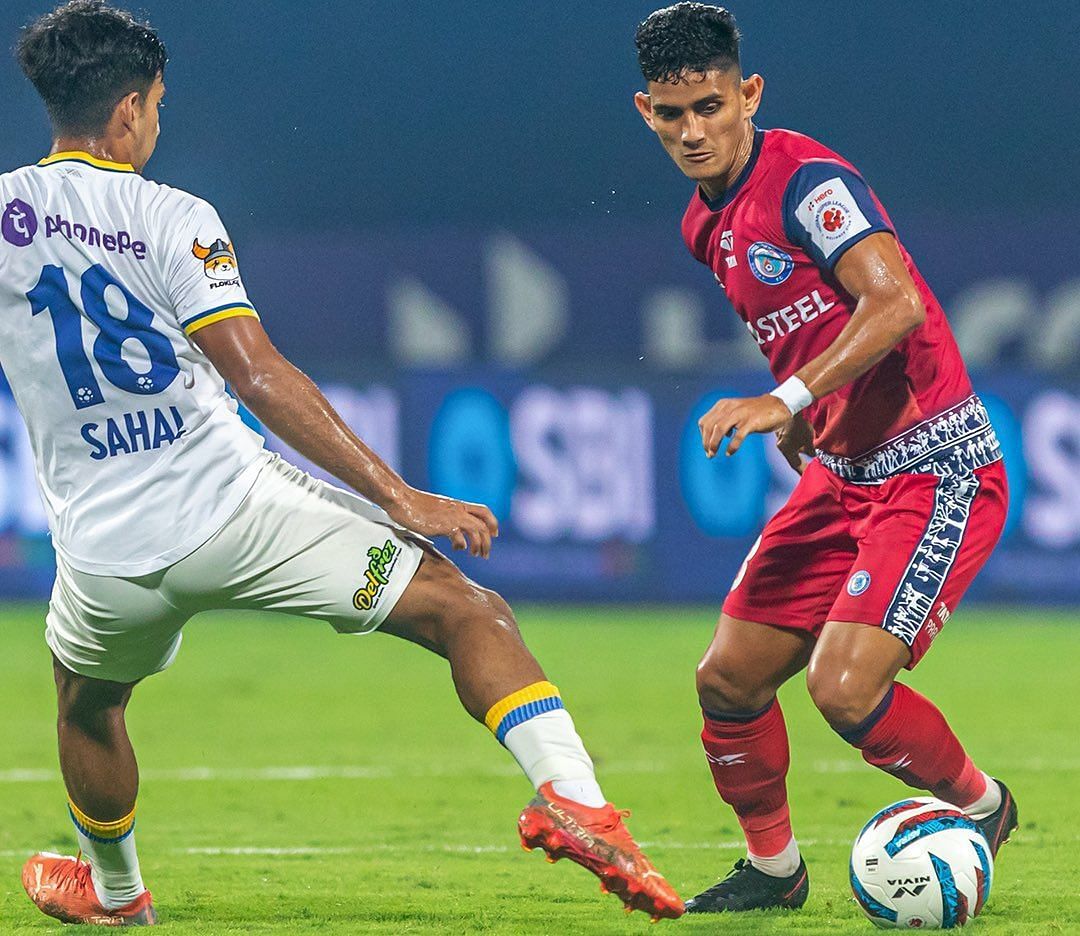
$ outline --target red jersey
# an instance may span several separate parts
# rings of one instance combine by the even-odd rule
[[[723,195],[712,201],[696,190],[685,213],[681,231],[692,254],[710,268],[766,358],[777,382],[785,380],[835,341],[857,305],[833,274],[836,263],[846,250],[874,232],[896,233],[884,208],[854,167],[819,142],[789,130],[756,130],[751,155],[739,178]],[[876,460],[873,470],[882,475],[905,469],[910,456],[932,459],[945,443],[968,446],[967,468],[1001,457],[983,407],[976,397],[943,310],[901,243],[897,245],[925,306],[926,320],[872,369],[848,385],[817,400],[804,411],[813,428],[822,463],[845,476],[846,464]],[[880,451],[900,437],[906,437],[901,451]],[[849,480],[880,480],[854,472]]]

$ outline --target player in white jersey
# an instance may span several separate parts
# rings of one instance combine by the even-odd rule
[[[168,666],[179,650],[181,625],[197,611],[230,608],[288,611],[325,620],[344,633],[382,629],[447,657],[460,699],[512,753],[538,792],[518,820],[523,844],[582,863],[631,906],[658,916],[679,916],[683,903],[636,846],[596,782],[592,765],[559,696],[523,643],[507,604],[467,579],[424,538],[446,535],[454,547],[487,557],[498,526],[487,508],[412,489],[350,431],[316,387],[273,348],[245,291],[231,240],[213,208],[200,198],[141,177],[157,141],[166,53],[153,28],[97,0],[73,0],[24,29],[17,50],[21,66],[43,98],[54,127],[53,153],[36,164],[0,176],[0,361],[28,427],[57,557],[57,577],[45,627],[58,689],[60,761],[82,859],[38,853],[24,866],[23,886],[43,912],[68,922],[133,925],[154,923],[157,916],[139,871],[133,835],[138,772],[123,716],[135,682]],[[362,498],[312,478],[263,450],[261,437],[243,424],[225,381],[254,414],[286,443],[361,493]]]

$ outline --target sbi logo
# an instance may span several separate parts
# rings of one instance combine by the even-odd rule
[[[5,240],[17,247],[28,246],[32,241],[38,229],[38,222],[33,207],[20,199],[16,198],[7,204],[0,219],[0,232]]]
[[[794,264],[791,256],[779,248],[767,242],[759,241],[750,245],[747,252],[747,256],[752,273],[758,280],[768,285],[778,285],[786,281],[790,276],[794,268]]]

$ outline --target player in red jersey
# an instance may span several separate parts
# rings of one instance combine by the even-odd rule
[[[894,678],[920,660],[991,552],[1005,523],[1007,490],[1000,449],[985,409],[974,392],[942,309],[900,242],[883,206],[853,166],[820,143],[795,132],[753,126],[764,84],[759,74],[742,79],[738,30],[729,11],[699,3],[680,3],[654,13],[637,29],[636,44],[648,91],[636,94],[636,107],[680,169],[697,184],[681,227],[691,254],[709,267],[764,355],[779,386],[761,397],[721,399],[699,422],[708,457],[730,436],[725,455],[734,455],[749,433],[777,433],[779,448],[802,477],[787,504],[770,520],[739,571],[697,675],[705,750],[720,796],[736,810],[750,853],[727,878],[687,903],[688,913],[802,906],[808,893],[807,871],[792,833],[786,793],[789,742],[775,692],[805,667],[809,692],[827,722],[871,764],[966,810],[996,850],[1016,826],[1016,807],[1008,790],[976,767],[934,704]]]

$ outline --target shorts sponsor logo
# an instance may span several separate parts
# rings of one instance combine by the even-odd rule
[[[227,243],[220,238],[214,240],[209,247],[203,247],[196,237],[192,247],[192,255],[203,262],[204,275],[212,280],[211,289],[221,286],[236,285],[240,282],[236,258],[231,242]]]
[[[850,578],[847,585],[847,591],[850,596],[858,596],[864,593],[869,587],[871,583],[871,574],[865,570],[858,570]]]
[[[767,242],[757,241],[750,245],[747,251],[747,256],[752,273],[759,281],[768,285],[779,285],[786,281],[793,271],[794,263],[791,256],[779,248]]]
[[[20,199],[15,198],[7,204],[0,219],[0,232],[5,240],[17,247],[30,246],[38,229],[38,221],[33,207]]]
[[[382,547],[374,546],[367,551],[369,562],[364,574],[365,584],[353,594],[353,605],[357,610],[367,612],[376,608],[389,581],[389,577],[401,553],[401,548],[388,538]]]

